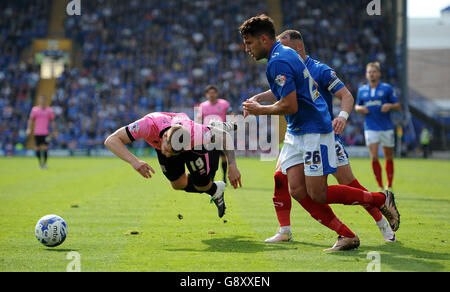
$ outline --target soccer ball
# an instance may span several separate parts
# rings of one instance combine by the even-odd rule
[[[50,247],[54,247],[59,245],[63,243],[66,238],[68,229],[66,223],[62,217],[55,215],[47,215],[39,219],[35,227],[35,234],[38,241],[44,245]]]

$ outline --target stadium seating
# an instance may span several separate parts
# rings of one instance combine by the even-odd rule
[[[38,38],[45,37],[47,33],[47,29],[51,0],[16,0],[14,1],[0,1],[0,38],[0,149],[7,153],[12,153],[15,148],[20,149],[24,147],[26,137],[25,133],[28,117],[32,107],[36,92],[37,85],[39,80],[39,69],[37,66],[21,61],[21,53],[30,45],[33,38]]]
[[[387,63],[388,55],[394,53],[389,50],[389,43],[386,22],[384,16],[371,17],[366,14],[366,2],[362,1],[341,0],[337,1],[308,1],[282,0],[284,26],[285,30],[291,28],[300,30],[303,35],[308,55],[327,64],[335,70],[356,99],[358,87],[365,82],[365,66],[368,62],[379,61],[382,65],[383,82],[389,83],[395,86],[397,82],[394,64]],[[364,116],[353,111],[343,135],[346,145],[364,145],[363,122]],[[334,108],[336,116],[339,112],[339,108],[337,102]]]
[[[179,1],[112,0],[108,1],[84,1],[82,16],[67,17],[65,23],[66,36],[79,44],[82,58],[80,66],[67,69],[57,82],[57,88],[52,100],[52,105],[56,111],[59,137],[51,143],[52,148],[87,149],[103,147],[103,139],[115,129],[152,111],[184,111],[193,117],[193,106],[203,100],[203,87],[210,83],[218,84],[222,96],[230,101],[235,112],[241,112],[241,102],[252,95],[268,88],[263,65],[253,61],[244,53],[238,27],[247,18],[267,11],[265,1],[191,1],[187,0]],[[385,63],[389,52],[383,18],[360,17],[365,10],[362,2],[346,0],[334,1],[303,1],[281,0],[284,28],[300,29],[304,34],[308,53],[335,68],[356,98],[356,89],[364,80],[365,63],[378,59],[383,65],[384,81],[396,84],[395,68]],[[17,53],[30,43],[31,38],[45,36],[48,14],[48,0],[34,1],[17,1],[12,4],[0,3],[2,14],[14,13],[5,20],[1,20],[0,91],[0,110],[2,114],[0,149],[12,148],[25,141],[24,131],[34,95],[38,68],[19,64]],[[353,112],[343,136],[347,145],[363,145],[362,116]],[[18,31],[20,41],[7,40],[8,31]],[[40,13],[39,20],[25,21],[30,12]],[[23,2],[35,3],[24,8]],[[365,30],[356,29],[364,24]],[[20,23],[8,21],[14,18]]]

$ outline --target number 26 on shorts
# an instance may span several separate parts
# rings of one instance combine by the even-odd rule
[[[318,164],[322,163],[321,162],[321,158],[320,151],[312,151],[314,152],[309,151],[305,153],[305,157],[304,159],[305,161],[305,165]]]

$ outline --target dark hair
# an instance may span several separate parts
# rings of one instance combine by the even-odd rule
[[[256,37],[264,34],[271,38],[271,39],[275,39],[275,28],[273,20],[267,15],[262,14],[251,18],[247,20],[240,26],[239,30],[242,37],[244,37],[248,35]]]
[[[211,91],[211,89],[216,91],[217,92],[218,92],[218,88],[214,85],[207,85],[204,90],[204,93],[207,93],[210,89]]]
[[[298,40],[302,42],[303,42],[303,37],[301,33],[299,31],[290,29],[290,30],[283,31],[282,33],[278,35],[278,39],[280,39],[286,35],[289,35],[290,39],[294,40]]]

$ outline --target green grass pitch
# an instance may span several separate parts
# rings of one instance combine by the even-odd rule
[[[80,254],[81,271],[178,271],[185,272],[204,271],[247,272],[280,271],[366,271],[372,262],[371,251],[379,254],[380,271],[450,271],[450,163],[447,161],[396,159],[394,184],[401,221],[396,243],[385,243],[372,219],[361,206],[332,205],[333,210],[360,238],[362,246],[352,251],[327,253],[322,250],[333,245],[337,235],[316,222],[294,200],[292,214],[293,242],[270,244],[263,243],[264,239],[274,234],[278,226],[272,201],[274,162],[262,162],[256,159],[239,158],[238,163],[242,176],[243,188],[236,191],[228,186],[225,194],[227,213],[221,220],[217,216],[217,209],[206,194],[193,194],[172,190],[154,158],[145,159],[158,171],[152,179],[144,180],[127,164],[118,159],[108,158],[49,158],[49,170],[39,170],[35,158],[0,158],[0,271],[65,271],[70,261],[66,255],[73,250]],[[38,219],[46,214],[57,214],[65,219],[69,227],[67,241],[55,248],[48,248],[40,244],[34,236],[34,227]],[[351,159],[353,170],[360,182],[371,190],[377,189],[368,159]],[[137,235],[126,234],[132,230],[139,231]],[[328,182],[334,185],[335,179],[330,177]],[[217,179],[222,175],[219,169]]]

